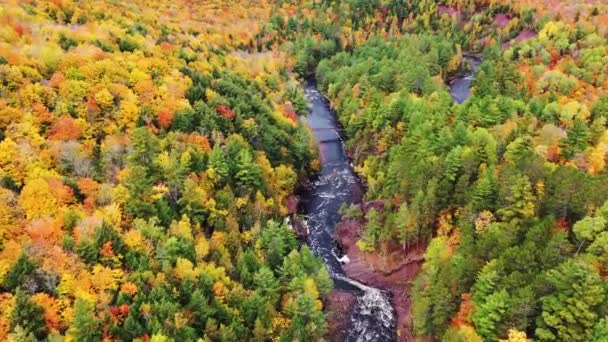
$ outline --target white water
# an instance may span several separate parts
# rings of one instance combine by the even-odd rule
[[[314,82],[310,82],[306,88],[306,92],[309,108],[308,122],[314,133],[319,145],[322,169],[309,192],[303,198],[305,210],[302,214],[308,233],[308,244],[315,255],[323,259],[338,288],[349,289],[349,287],[340,284],[347,284],[356,289],[357,301],[350,318],[350,325],[346,334],[346,341],[360,342],[373,341],[395,341],[395,316],[391,301],[387,294],[381,290],[366,285],[347,277],[342,268],[342,261],[349,259],[339,255],[333,236],[335,225],[340,221],[339,208],[344,203],[351,204],[356,193],[362,191],[362,187],[344,150],[340,135],[340,129],[334,114],[329,108],[327,101],[319,94]]]

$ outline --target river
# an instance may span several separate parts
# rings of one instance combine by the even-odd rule
[[[466,56],[464,59],[464,63],[468,64],[469,67],[467,72],[460,76],[453,79],[450,83],[450,93],[452,97],[456,103],[460,104],[470,97],[470,87],[474,77],[474,75],[482,61],[476,57]]]
[[[363,191],[362,185],[345,153],[340,126],[335,115],[328,102],[318,91],[314,80],[308,80],[305,87],[309,108],[308,121],[318,143],[321,168],[319,173],[313,180],[313,184],[301,197],[300,213],[304,216],[304,222],[308,231],[308,245],[315,254],[323,259],[333,279],[336,288],[352,291],[357,297],[356,305],[351,317],[346,341],[395,341],[395,314],[389,297],[384,291],[367,286],[347,277],[342,268],[340,258],[341,256],[334,239],[334,228],[340,220],[339,209],[343,203],[349,204],[359,200]]]
[[[307,242],[314,254],[323,259],[333,280],[336,288],[354,293],[358,299],[350,318],[349,327],[346,334],[346,341],[351,342],[380,341],[396,341],[396,315],[389,294],[381,289],[368,286],[346,276],[341,263],[346,262],[338,248],[334,236],[335,225],[340,221],[339,210],[343,203],[349,204],[360,201],[364,190],[360,180],[354,171],[351,162],[347,156],[344,148],[342,130],[335,114],[328,102],[319,92],[315,79],[308,79],[305,85],[306,96],[309,108],[307,119],[318,144],[321,169],[307,189],[301,193],[299,213],[303,218],[308,233]],[[470,71],[451,81],[450,92],[455,102],[461,103],[470,96],[469,88],[475,71],[479,65],[479,60],[467,58],[466,61],[470,63]]]

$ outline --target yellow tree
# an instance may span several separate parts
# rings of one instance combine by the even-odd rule
[[[19,197],[19,206],[24,212],[27,218],[30,219],[47,216],[50,216],[57,212],[59,208],[59,204],[54,194],[47,181],[41,178],[38,178],[27,181]]]

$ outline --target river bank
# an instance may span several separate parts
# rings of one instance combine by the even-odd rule
[[[405,249],[397,245],[384,246],[384,251],[375,253],[363,252],[355,243],[360,239],[365,222],[360,219],[345,219],[337,225],[335,235],[336,240],[343,249],[348,261],[343,268],[348,277],[369,285],[382,289],[390,294],[392,302],[396,315],[396,337],[398,341],[413,341],[412,329],[411,302],[408,292],[412,282],[418,274],[423,261],[426,245],[422,244]],[[370,202],[362,205],[365,211],[369,208]]]
[[[411,306],[409,290],[423,263],[426,246],[422,243],[405,249],[397,244],[386,244],[377,252],[363,252],[356,243],[361,237],[365,223],[364,219],[342,219],[338,209],[344,204],[359,204],[365,214],[372,207],[383,207],[383,201],[363,202],[364,187],[354,170],[343,144],[342,131],[335,114],[328,102],[317,90],[315,80],[308,80],[305,87],[309,108],[308,122],[318,143],[321,171],[301,188],[297,212],[304,220],[293,224],[299,236],[305,239],[314,254],[322,258],[334,281],[335,289],[325,301],[329,324],[329,338],[333,341],[413,341]],[[479,59],[466,57],[468,71],[450,81],[450,93],[456,103],[463,103],[470,95],[470,87],[474,74],[481,63]]]
[[[306,232],[306,242],[313,252],[323,260],[334,282],[334,291],[326,300],[331,327],[330,336],[336,340],[355,341],[396,341],[395,312],[391,304],[390,294],[367,283],[360,282],[349,277],[342,267],[341,259],[342,253],[334,237],[334,229],[341,220],[340,207],[344,204],[360,203],[365,188],[351,166],[351,160],[347,157],[343,143],[342,131],[335,114],[328,102],[317,90],[315,79],[306,81],[305,91],[309,107],[308,122],[318,144],[321,170],[307,182],[302,183],[299,191],[298,215],[303,222],[294,224],[294,230],[299,231],[301,236]]]

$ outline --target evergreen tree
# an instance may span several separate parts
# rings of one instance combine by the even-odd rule
[[[605,316],[597,322],[594,327],[592,338],[592,341],[608,341],[608,317]]]
[[[547,281],[553,288],[551,293],[541,298],[542,312],[539,318],[536,333],[538,338],[542,341],[591,341],[595,326],[607,306],[605,286],[596,271],[584,260],[568,260],[547,273]]]
[[[417,242],[419,237],[419,233],[417,230],[417,225],[411,219],[407,202],[404,202],[399,208],[395,218],[395,226],[397,230],[397,235],[404,249],[413,241]]]
[[[478,181],[472,197],[472,204],[473,210],[478,211],[488,210],[493,211],[495,208],[498,195],[498,190],[493,168],[490,168],[480,177]]]
[[[13,308],[10,322],[11,324],[11,329],[15,330],[18,327],[22,328],[26,334],[33,334],[37,339],[41,340],[45,338],[47,334],[46,325],[44,318],[44,308],[30,300],[30,296],[19,289],[16,294],[15,303],[15,307]]]
[[[229,175],[229,165],[225,159],[223,151],[216,145],[213,149],[209,155],[209,167],[213,169],[220,178],[220,180],[226,180]]]
[[[273,221],[269,221],[263,230],[260,239],[262,245],[267,259],[267,264],[274,270],[280,268],[283,263],[283,259],[290,251],[294,250],[297,245],[297,242],[295,238],[295,234],[284,225]]]
[[[124,322],[122,329],[123,333],[123,340],[133,340],[143,335],[144,335],[144,330],[141,324],[137,319],[138,313],[136,312],[130,311]]]
[[[300,294],[290,306],[288,310],[291,319],[291,323],[288,329],[282,336],[282,340],[291,341],[297,341],[301,342],[308,341],[317,341],[322,339],[325,334],[327,329],[327,325],[324,314],[316,307],[314,299],[307,294]]]
[[[146,167],[138,165],[131,165],[129,169],[128,175],[124,183],[128,191],[129,198],[125,205],[126,212],[135,217],[141,217],[143,218],[152,216],[155,211],[154,205],[149,201],[152,195],[153,191],[152,187],[153,181],[146,172]]]
[[[204,293],[201,289],[197,288],[192,294],[189,301],[188,306],[192,313],[193,319],[193,325],[196,329],[200,331],[204,330],[206,323],[209,318],[213,317],[215,313],[215,309],[210,305],[208,297]]]
[[[473,291],[473,301],[475,305],[481,305],[485,300],[488,296],[495,292],[498,279],[497,267],[497,263],[495,259],[486,264],[479,273],[472,289]]]
[[[139,127],[132,131],[130,149],[128,157],[128,161],[133,165],[138,165],[147,169],[145,171],[152,171],[150,169],[153,165],[153,161],[160,148],[158,138],[146,127]]]
[[[503,325],[509,306],[510,297],[504,289],[500,291],[495,292],[486,297],[482,303],[477,307],[473,315],[472,320],[478,333],[488,341],[497,341],[500,336],[504,334],[505,327]]]
[[[251,152],[246,149],[241,149],[243,150],[239,151],[236,163],[236,172],[235,177],[237,185],[242,193],[253,190],[258,189],[261,185],[261,172],[259,166],[254,162],[252,157]]]
[[[445,177],[452,182],[456,180],[458,173],[462,163],[462,149],[459,145],[449,152],[446,158]]]
[[[528,176],[520,175],[514,180],[510,195],[506,198],[508,202],[507,206],[506,206],[497,211],[504,222],[518,222],[533,217],[535,213],[535,198],[532,192],[532,188]]]
[[[270,269],[266,267],[262,267],[254,276],[254,282],[257,294],[262,298],[266,300],[274,306],[277,304],[280,295],[280,291],[279,283]]]
[[[28,276],[35,270],[36,266],[29,258],[26,253],[22,252],[18,259],[17,259],[8,272],[4,277],[3,286],[8,289],[13,290],[24,284]]]
[[[254,326],[253,333],[253,337],[252,341],[257,342],[262,342],[266,341],[266,330],[262,323],[259,319],[256,319]]]
[[[93,342],[101,341],[102,334],[101,327],[101,322],[95,317],[93,304],[83,299],[76,299],[74,306],[74,314],[73,335],[76,341]]]
[[[367,222],[364,229],[363,235],[363,239],[365,246],[373,250],[379,242],[381,231],[383,227],[380,221],[380,214],[375,208],[371,208],[368,212],[366,216]]]
[[[574,122],[572,127],[567,131],[567,137],[560,142],[560,146],[562,150],[562,154],[565,159],[570,159],[577,153],[582,152],[586,148],[589,131],[587,127],[581,120],[577,118]]]

